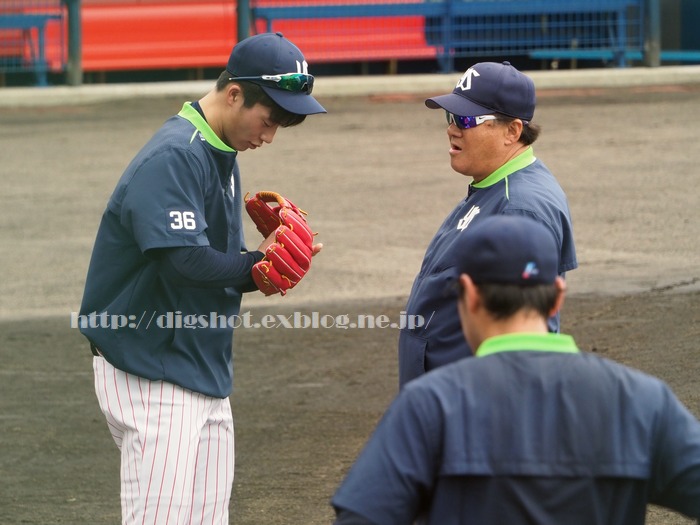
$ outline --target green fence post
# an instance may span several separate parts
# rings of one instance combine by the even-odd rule
[[[659,0],[646,0],[645,5],[645,11],[643,19],[645,23],[644,40],[644,65],[648,67],[656,67],[660,66],[661,37],[660,4]]]
[[[82,64],[82,40],[81,17],[81,9],[80,0],[61,0],[67,5],[68,27],[68,55],[66,67],[66,81],[68,85],[75,86],[81,85],[83,77]]]
[[[240,41],[250,36],[250,23],[251,17],[249,0],[238,0],[237,5],[237,41]]]

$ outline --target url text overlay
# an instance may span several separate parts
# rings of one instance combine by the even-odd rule
[[[237,315],[228,316],[214,312],[207,314],[184,314],[179,311],[162,313],[145,311],[138,314],[109,314],[108,312],[84,314],[71,311],[70,326],[78,329],[97,328],[117,330],[122,329],[220,329],[224,328],[265,329],[277,328],[290,329],[411,329],[427,327],[431,319],[426,319],[421,315],[411,315],[404,311],[399,312],[398,316],[363,314],[325,314],[315,311],[306,313],[296,312],[288,315],[280,314],[267,314],[257,317],[250,311]]]

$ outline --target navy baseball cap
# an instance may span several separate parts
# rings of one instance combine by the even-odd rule
[[[275,33],[264,33],[251,36],[237,43],[231,52],[226,69],[233,77],[256,77],[264,75],[281,75],[289,73],[302,73],[307,74],[308,65],[302,53],[297,46],[284,37],[281,32]],[[326,112],[322,105],[315,100],[308,91],[290,91],[273,86],[275,82],[264,82],[261,78],[260,81],[250,80],[260,86],[269,97],[285,110],[295,114],[306,115]]]
[[[468,274],[475,284],[511,284],[526,286],[553,284],[558,275],[559,251],[554,235],[545,225],[526,216],[512,215],[494,215],[482,219],[467,228],[456,240],[450,258],[452,267],[448,280],[452,289],[461,274]]]
[[[501,63],[489,62],[478,63],[469,68],[462,76],[451,94],[432,97],[427,99],[425,103],[428,108],[437,109],[441,108],[456,115],[465,116],[479,116],[496,112],[526,121],[531,121],[534,115],[536,100],[534,83],[532,79],[519,71],[507,61]]]

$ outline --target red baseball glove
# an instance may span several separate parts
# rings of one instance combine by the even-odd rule
[[[266,295],[278,293],[285,295],[287,290],[294,287],[302,279],[309,269],[313,252],[313,233],[308,226],[305,217],[306,213],[276,192],[262,191],[249,198],[245,196],[245,207],[260,233],[266,238],[275,231],[275,242],[267,248],[264,259],[253,266],[252,277],[259,289]]]

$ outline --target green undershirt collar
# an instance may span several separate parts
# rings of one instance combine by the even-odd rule
[[[477,357],[482,357],[503,352],[534,351],[568,353],[580,353],[572,336],[563,334],[548,333],[544,334],[536,333],[514,333],[491,337],[485,340],[479,347],[476,353]]]
[[[227,152],[235,152],[236,150],[225,144],[214,132],[206,121],[199,113],[196,109],[192,107],[190,102],[185,102],[178,115],[179,116],[185,119],[195,126],[196,130],[193,134],[191,140],[193,140],[198,131],[210,145],[215,148]]]
[[[484,179],[477,183],[472,183],[471,186],[475,188],[485,188],[491,186],[496,183],[505,178],[509,175],[530,165],[536,160],[533,149],[530,145],[526,150],[500,167]]]

